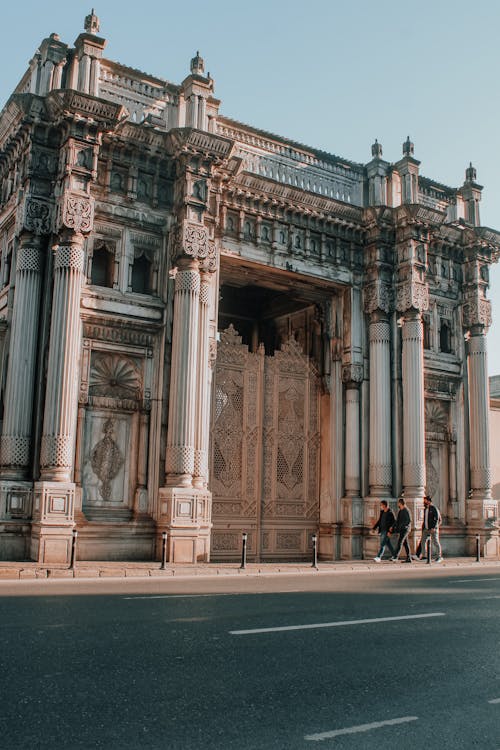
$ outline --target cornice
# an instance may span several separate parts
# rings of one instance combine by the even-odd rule
[[[363,210],[355,206],[329,198],[259,176],[247,173],[241,173],[227,185],[228,192],[234,192],[239,189],[253,193],[256,200],[276,201],[288,210],[300,213],[318,214],[327,221],[340,221],[354,225],[358,229],[363,230]]]
[[[49,118],[54,122],[71,119],[82,118],[93,122],[102,130],[113,130],[123,120],[128,116],[128,111],[123,106],[73,90],[56,90],[49,93],[45,98],[45,104]]]

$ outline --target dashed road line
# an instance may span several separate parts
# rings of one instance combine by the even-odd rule
[[[299,625],[281,626],[229,631],[231,635],[244,635],[301,630],[338,627],[345,626],[390,622],[429,618],[445,616],[445,612],[433,612],[433,613],[388,617],[366,619],[328,622]]]
[[[408,716],[399,718],[376,722],[345,728],[320,733],[305,735],[304,739],[310,741],[321,741],[343,735],[370,731],[376,729],[387,726],[391,726],[410,722],[418,720],[418,717],[414,716]]]

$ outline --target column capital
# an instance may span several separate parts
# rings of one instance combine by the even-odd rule
[[[472,286],[464,292],[463,304],[462,311],[464,328],[469,329],[482,328],[486,330],[491,326],[492,321],[491,304],[490,300],[486,299],[483,295],[482,289],[478,286]]]
[[[69,191],[65,191],[59,203],[56,219],[56,231],[63,229],[68,229],[78,234],[90,232],[93,228],[94,216],[94,200],[91,196],[80,195]]]
[[[364,297],[364,308],[366,313],[371,314],[379,310],[388,314],[391,308],[392,302],[392,291],[389,285],[380,280],[377,280],[366,286],[363,291]]]
[[[397,285],[396,304],[396,310],[405,313],[414,310],[419,313],[428,309],[429,305],[429,293],[427,284],[413,278]]]
[[[342,368],[342,381],[346,384],[348,388],[358,388],[360,383],[363,381],[364,369],[362,364],[345,364]]]
[[[184,256],[201,261],[207,260],[210,252],[215,250],[215,247],[211,248],[209,240],[208,228],[201,224],[186,220],[183,220],[177,227],[173,234],[172,256],[175,260]]]
[[[46,235],[50,233],[52,228],[52,220],[53,208],[52,204],[49,200],[41,198],[35,198],[28,194],[24,199],[17,213],[18,218],[17,222],[16,231],[17,235],[27,232],[34,236]]]

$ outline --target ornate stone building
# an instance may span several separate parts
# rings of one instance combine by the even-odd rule
[[[498,555],[497,502],[492,499],[488,428],[486,333],[490,324],[489,265],[499,257],[500,234],[479,224],[481,189],[471,165],[460,188],[451,188],[422,176],[409,138],[397,163],[386,162],[376,141],[368,164],[356,163],[261,131],[220,115],[213,82],[198,53],[180,86],[106,59],[97,17],[91,14],[72,47],[53,34],[42,42],[0,116],[0,347],[2,408],[0,467],[0,555],[3,559],[30,558],[46,563],[69,561],[73,528],[78,530],[79,559],[158,559],[162,532],[167,530],[170,561],[236,559],[243,529],[248,532],[250,559],[300,559],[309,554],[312,532],[319,532],[320,555],[328,560],[374,554],[374,540],[368,534],[381,498],[394,499],[403,491],[418,518],[426,487],[444,514],[444,553],[470,552],[478,531],[486,554]]]

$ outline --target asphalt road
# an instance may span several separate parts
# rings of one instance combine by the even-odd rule
[[[1,640],[0,747],[4,750],[78,748],[192,750],[306,750],[311,748],[352,749],[500,749],[500,567],[476,572],[413,569],[407,573],[406,568],[383,573],[192,581],[45,582],[0,584],[0,628]]]

